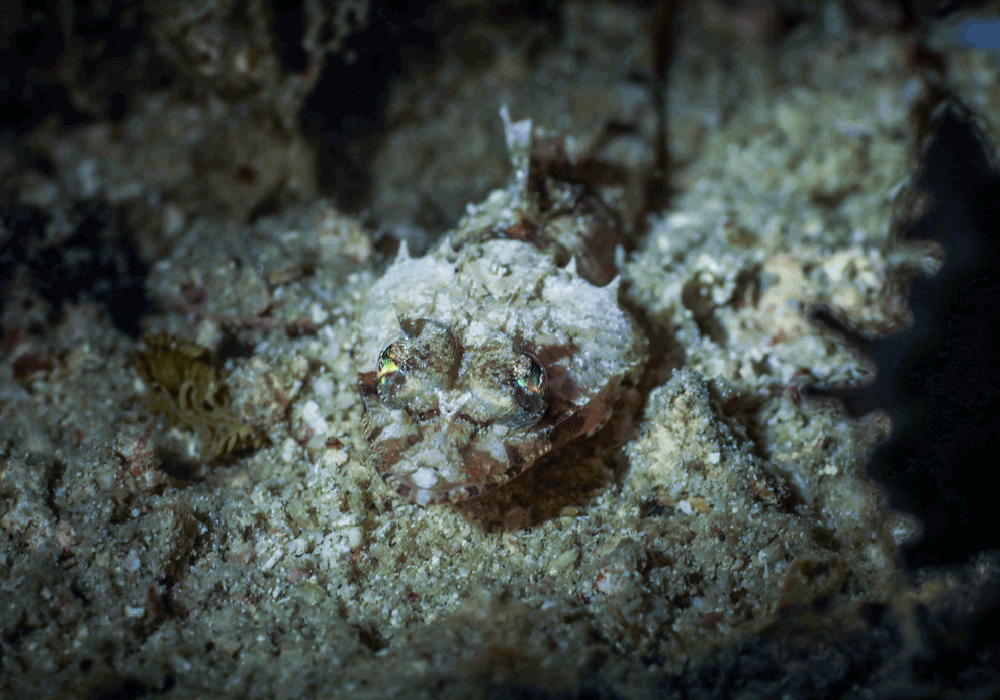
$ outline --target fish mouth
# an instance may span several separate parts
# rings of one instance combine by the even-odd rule
[[[549,448],[544,431],[514,431],[503,425],[481,425],[460,415],[427,417],[418,423],[403,412],[404,418],[376,430],[369,438],[378,471],[383,480],[402,495],[424,504],[435,502],[456,502],[482,494],[505,483],[519,474]]]

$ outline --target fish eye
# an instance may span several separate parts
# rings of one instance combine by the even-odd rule
[[[390,380],[395,375],[399,372],[402,359],[402,348],[399,342],[394,342],[388,346],[380,353],[376,371],[376,375],[380,386],[385,386]]]
[[[449,388],[454,381],[458,359],[458,343],[449,329],[442,324],[426,319],[419,319],[412,322],[408,321],[404,327],[405,337],[391,343],[379,354],[375,370],[377,382],[377,391],[384,404],[391,409],[409,408],[416,411],[427,411],[435,407],[438,400],[438,392]]]
[[[520,354],[513,363],[512,371],[517,387],[530,395],[544,395],[545,391],[546,377],[544,369],[534,358],[525,354]]]
[[[510,359],[508,364],[509,378],[502,382],[506,387],[508,407],[507,414],[501,421],[516,427],[527,427],[538,421],[545,412],[547,405],[547,376],[544,368],[533,356],[523,353],[517,353]]]
[[[387,346],[380,354],[376,365],[377,390],[384,403],[393,408],[401,407],[406,399],[407,372],[403,370],[407,366],[408,354],[405,341],[396,341]]]
[[[502,342],[477,350],[463,375],[463,384],[473,397],[462,406],[462,414],[481,425],[495,423],[507,426],[512,429],[524,429],[535,425],[543,416],[547,408],[547,373],[542,364],[533,356],[513,348]]]

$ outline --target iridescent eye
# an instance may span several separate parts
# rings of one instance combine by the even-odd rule
[[[529,356],[525,355],[520,355],[515,362],[513,370],[517,386],[529,394],[534,395],[539,395],[544,393],[545,389],[545,374],[544,370],[539,363]]]
[[[427,412],[437,407],[439,392],[450,388],[457,374],[458,344],[450,330],[441,324],[428,319],[404,320],[400,323],[406,336],[387,346],[379,355],[376,367],[377,391],[384,405],[393,410],[407,408],[415,412]]]
[[[399,365],[401,361],[401,345],[397,342],[391,344],[384,349],[379,357],[376,374],[380,385],[385,386],[392,376],[396,374],[400,369]]]

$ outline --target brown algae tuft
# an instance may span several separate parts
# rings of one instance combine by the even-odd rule
[[[175,426],[193,430],[201,437],[206,456],[212,459],[218,459],[240,451],[259,449],[267,440],[256,428],[245,423],[231,410],[224,375],[217,370],[213,353],[209,350],[166,333],[143,336],[146,349],[135,352],[134,366],[150,390],[150,407],[153,412],[165,416]]]

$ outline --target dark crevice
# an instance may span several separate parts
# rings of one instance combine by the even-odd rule
[[[56,493],[58,486],[61,481],[66,469],[66,465],[58,459],[54,459],[49,467],[46,482],[45,500],[46,504],[56,518],[60,518],[60,509],[57,500]]]
[[[69,584],[70,591],[74,598],[74,599],[79,600],[84,607],[89,606],[90,602],[89,598],[84,593],[78,581],[74,579]]]
[[[304,0],[271,0],[271,12],[273,19],[273,29],[279,47],[282,64],[282,69],[286,74],[303,72],[308,67],[308,56],[302,47],[301,42],[305,35],[305,18],[303,10]]]
[[[92,696],[93,700],[139,700],[150,696],[156,691],[152,687],[135,678],[125,678],[106,682]]]
[[[704,293],[708,290],[695,278],[686,283],[681,293],[681,302],[685,308],[689,310],[700,334],[723,348],[729,339],[725,328],[716,316],[716,306],[712,299]]]
[[[368,165],[384,129],[381,114],[390,81],[402,73],[426,64],[438,51],[437,13],[434,2],[412,3],[394,2],[378,3],[373,6],[368,28],[347,38],[341,51],[328,57],[319,81],[303,105],[300,120],[303,133],[317,145],[320,153],[320,186],[337,198],[337,204],[348,211],[356,211],[363,206],[369,187]]]
[[[147,269],[119,228],[117,210],[100,203],[80,203],[76,205],[74,213],[78,220],[72,233],[62,240],[50,242],[44,237],[48,216],[40,211],[18,206],[10,207],[3,215],[3,225],[11,234],[0,250],[0,292],[4,289],[18,270],[28,272],[31,287],[58,313],[66,302],[76,303],[89,300],[101,303],[117,328],[133,336],[139,335],[141,316],[149,307],[144,285]]]
[[[19,135],[35,127],[52,114],[59,114],[59,128],[71,128],[97,117],[118,121],[126,114],[133,89],[144,85],[148,67],[156,62],[153,51],[142,49],[146,40],[145,19],[138,0],[109,3],[44,1],[21,3],[20,11],[5,12],[4,27],[9,33],[0,44],[0,59],[4,68],[0,89],[0,106],[4,112],[3,128]]]
[[[356,629],[359,641],[374,653],[386,648],[389,644],[388,640],[381,634],[374,622],[366,622],[357,625]]]

